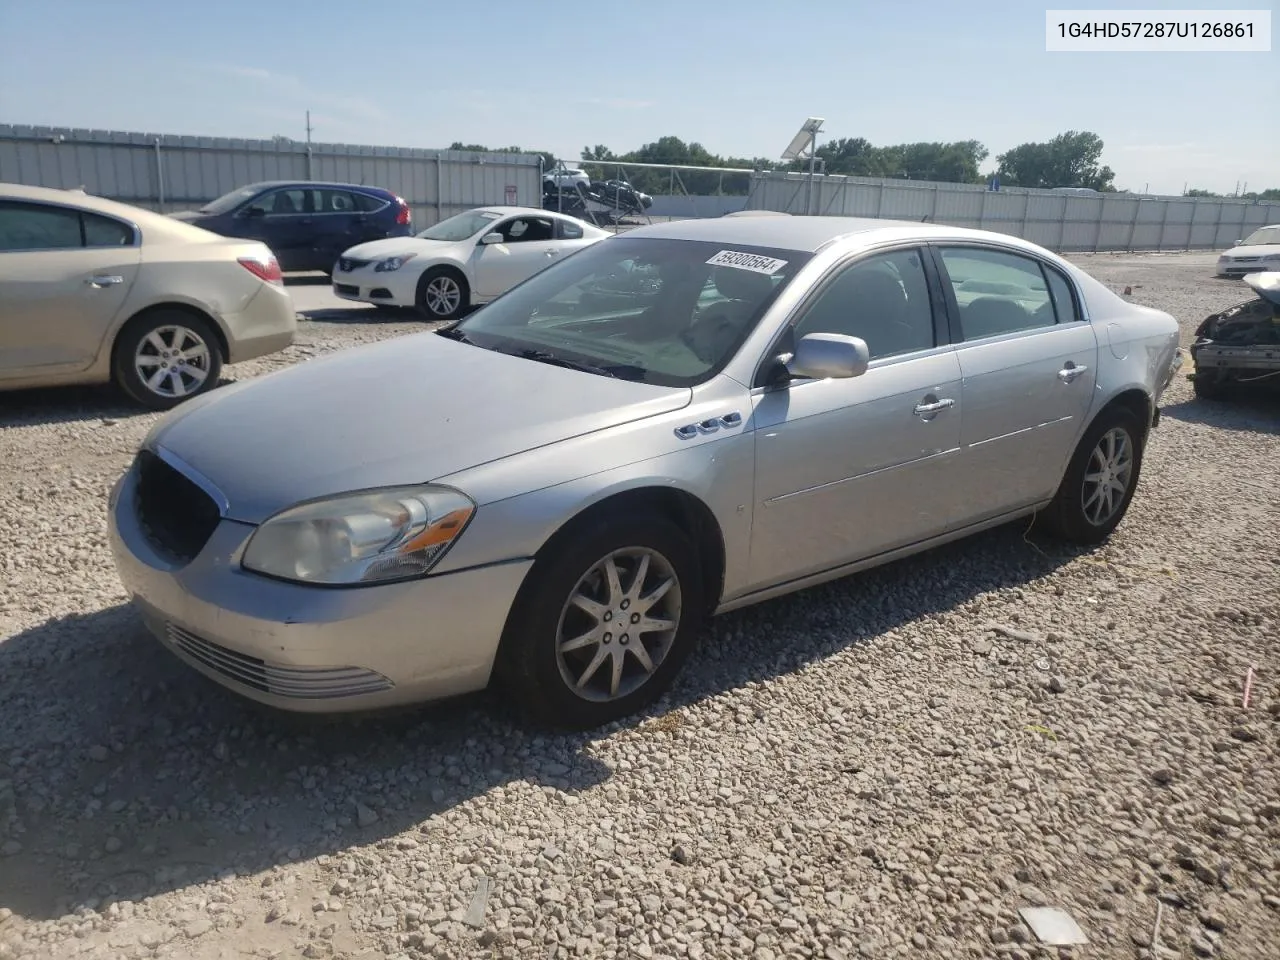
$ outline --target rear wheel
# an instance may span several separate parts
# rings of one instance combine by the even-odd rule
[[[117,341],[113,359],[113,378],[117,385],[134,400],[154,410],[167,410],[217,385],[223,362],[218,339],[212,326],[207,320],[182,310],[160,309],[136,318],[125,327]]]
[[[702,582],[695,549],[680,529],[658,514],[599,521],[577,532],[536,562],[510,614],[497,663],[497,680],[524,710],[540,722],[581,729],[597,726],[639,711],[662,695],[669,687],[692,649],[704,607]]]
[[[1100,415],[1088,429],[1073,455],[1055,499],[1040,517],[1046,527],[1057,536],[1076,543],[1095,544],[1105,540],[1122,520],[1132,500],[1140,474],[1146,432],[1140,419],[1128,408],[1114,407]]]
[[[418,283],[416,299],[417,310],[427,319],[442,321],[456,319],[467,309],[469,302],[469,293],[466,282],[458,272],[442,267],[434,267],[423,274]]]

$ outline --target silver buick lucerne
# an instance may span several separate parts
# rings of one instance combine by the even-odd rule
[[[460,694],[497,683],[543,722],[584,727],[641,710],[671,684],[707,616],[778,596],[1031,514],[1052,533],[1084,544],[1104,540],[1127,512],[1161,396],[1181,361],[1176,323],[1168,314],[1128,303],[1057,255],[1010,236],[928,224],[820,217],[702,219],[638,228],[575,253],[450,326],[341,353],[207,393],[170,413],[154,428],[110,499],[111,538],[120,576],[149,627],[173,652],[218,682],[262,702],[299,711],[363,710]]]

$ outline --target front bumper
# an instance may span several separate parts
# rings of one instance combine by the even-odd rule
[[[1280,269],[1280,261],[1269,261],[1258,258],[1240,261],[1219,260],[1217,264],[1216,275],[1220,277],[1239,278],[1248,274],[1271,271]]]
[[[157,551],[144,533],[135,508],[136,472],[133,468],[113,488],[108,514],[109,540],[120,579],[151,632],[178,657],[218,683],[252,699],[277,708],[301,712],[364,711],[443,698],[480,690],[487,685],[507,614],[532,561],[503,563],[404,583],[355,588],[321,588],[281,582],[242,571],[237,558],[255,527],[223,518],[204,547],[191,563],[178,567]]]
[[[411,278],[399,271],[377,273],[371,265],[347,272],[340,270],[340,263],[335,263],[332,275],[332,289],[335,296],[347,300],[378,305],[409,307],[415,306],[416,290],[416,274]]]

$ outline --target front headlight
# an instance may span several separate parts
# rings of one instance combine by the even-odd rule
[[[422,485],[350,494],[289,508],[264,522],[251,537],[241,560],[243,568],[270,576],[303,583],[334,585],[369,584],[422,577],[439,561],[466,526],[475,510],[474,501],[450,487]]]
[[[375,266],[375,272],[392,272],[397,270],[417,255],[412,253],[404,255],[388,258],[378,262]]]

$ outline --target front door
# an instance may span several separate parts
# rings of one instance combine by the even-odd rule
[[[0,201],[0,380],[83,370],[94,362],[137,277],[141,254],[132,226],[115,219],[57,205],[23,201]]]
[[[862,257],[839,267],[799,314],[791,334],[795,341],[809,333],[829,332],[857,336],[868,342],[872,359],[869,369],[859,378],[797,381],[787,387],[756,392],[753,417],[757,447],[756,495],[751,552],[752,581],[757,588],[801,577],[930,538],[945,531],[953,508],[948,477],[958,460],[961,417],[960,365],[946,340],[940,300],[928,282],[922,250],[905,248]]]
[[[555,239],[553,218],[529,215],[508,219],[494,226],[490,232],[500,232],[505,239],[502,243],[479,245],[477,249],[475,270],[478,292],[485,299],[495,297],[550,265],[560,253],[564,243]]]
[[[1070,284],[1056,267],[1031,256],[983,246],[939,245],[936,249],[954,321],[953,337],[964,381],[963,399],[966,412],[963,423],[964,470],[955,477],[960,513],[973,523],[1049,499],[1058,487],[1092,406],[1099,349],[1092,325],[1083,318]]]
[[[314,259],[312,250],[314,225],[312,191],[299,187],[292,187],[268,191],[258,197],[236,215],[242,219],[240,235],[266,243],[278,260],[284,271],[311,269]]]

